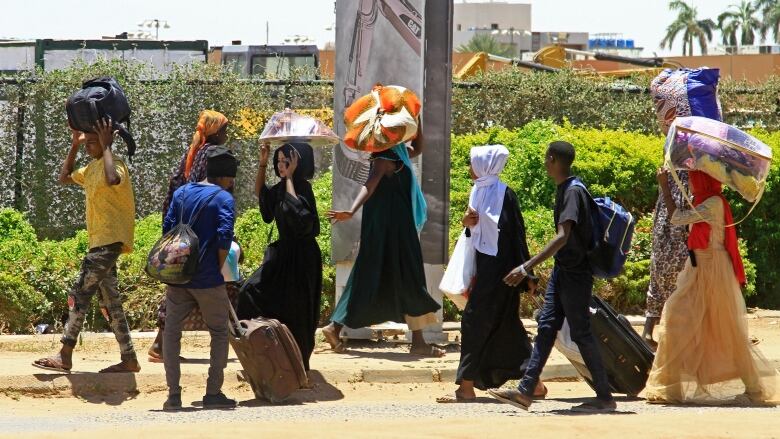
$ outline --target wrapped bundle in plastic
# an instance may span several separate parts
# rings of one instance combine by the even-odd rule
[[[332,130],[319,120],[309,116],[300,115],[289,109],[285,109],[283,112],[274,113],[266,124],[260,138],[260,142],[269,142],[273,147],[287,143],[305,143],[315,146],[332,146],[338,144],[340,140]]]
[[[758,202],[763,191],[772,160],[772,149],[752,136],[730,125],[714,120],[702,117],[677,117],[669,131],[665,145],[666,162],[668,167],[678,170],[698,170],[704,172],[740,193],[748,202]]]
[[[721,120],[721,113],[717,95],[717,87],[719,76],[719,69],[700,68],[696,69],[688,69],[684,68],[675,70],[667,69],[661,72],[651,83],[650,90],[654,103],[660,127],[663,133],[667,134],[670,127],[676,117],[700,116],[712,119]]]
[[[421,106],[419,99],[411,90],[400,86],[388,86],[376,85],[370,93],[358,99],[345,110],[344,118],[346,129],[344,143],[349,147],[356,150],[370,152],[380,152],[412,139],[416,136],[418,127],[418,118]]]

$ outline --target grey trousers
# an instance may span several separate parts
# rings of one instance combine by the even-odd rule
[[[210,351],[210,364],[207,381],[206,394],[213,395],[220,392],[224,381],[224,370],[227,364],[229,344],[228,340],[229,308],[230,304],[224,284],[213,288],[199,289],[194,289],[182,288],[168,285],[166,293],[167,314],[163,337],[163,354],[166,379],[170,394],[181,394],[180,378],[181,374],[180,359],[182,327],[182,322],[194,307],[198,306],[203,316],[203,320],[209,330],[211,338]]]

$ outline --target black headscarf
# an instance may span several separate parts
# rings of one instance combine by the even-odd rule
[[[239,162],[236,158],[235,154],[229,149],[223,146],[217,146],[206,151],[207,157],[206,172],[208,177],[236,177]]]
[[[313,178],[315,169],[314,162],[314,156],[312,147],[306,143],[289,143],[283,145],[275,150],[273,154],[273,165],[276,176],[280,177],[278,169],[278,151],[282,151],[285,157],[289,160],[296,151],[299,156],[297,167],[292,177],[294,181],[299,180],[310,180]]]

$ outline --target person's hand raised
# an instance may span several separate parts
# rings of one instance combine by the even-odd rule
[[[98,136],[98,141],[103,150],[105,150],[112,145],[114,136],[118,132],[113,129],[111,118],[107,117],[106,118],[98,120],[96,124],[93,128]]]
[[[287,167],[287,177],[292,179],[297,168],[299,161],[300,156],[297,151],[293,150],[290,156],[289,163]]]
[[[270,155],[270,144],[266,142],[263,142],[260,147],[259,156],[259,162],[260,166],[267,166],[269,157]]]
[[[68,124],[70,131],[71,129],[72,144],[78,146],[83,145],[86,141],[86,136],[84,132],[75,129],[69,124]]]

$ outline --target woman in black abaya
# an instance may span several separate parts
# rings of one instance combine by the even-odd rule
[[[280,238],[268,246],[261,265],[242,287],[238,301],[237,314],[240,319],[249,319],[260,316],[279,320],[289,328],[301,351],[305,368],[309,371],[309,360],[314,349],[316,328],[319,319],[322,279],[322,263],[320,249],[315,238],[320,233],[319,219],[312,187],[309,181],[314,175],[314,160],[311,146],[303,143],[284,144],[273,153],[274,172],[282,180],[269,188],[265,183],[269,149],[268,145],[261,146],[259,167],[256,179],[255,192],[258,197],[262,218],[267,224],[275,220]]]
[[[501,181],[498,176],[505,166],[509,153],[503,145],[489,145],[472,148],[470,169],[474,184],[469,201],[469,207],[461,223],[468,228],[467,234],[470,245],[474,247],[476,258],[476,275],[461,321],[461,357],[455,381],[459,386],[455,393],[436,399],[441,403],[468,402],[476,400],[475,388],[483,390],[499,387],[509,380],[522,378],[525,370],[525,364],[531,354],[530,339],[519,317],[519,311],[521,288],[529,289],[536,286],[525,283],[519,287],[510,287],[503,282],[503,278],[513,267],[521,264],[530,258],[523,219],[515,192]],[[543,396],[547,391],[541,381],[536,392],[537,396]]]

